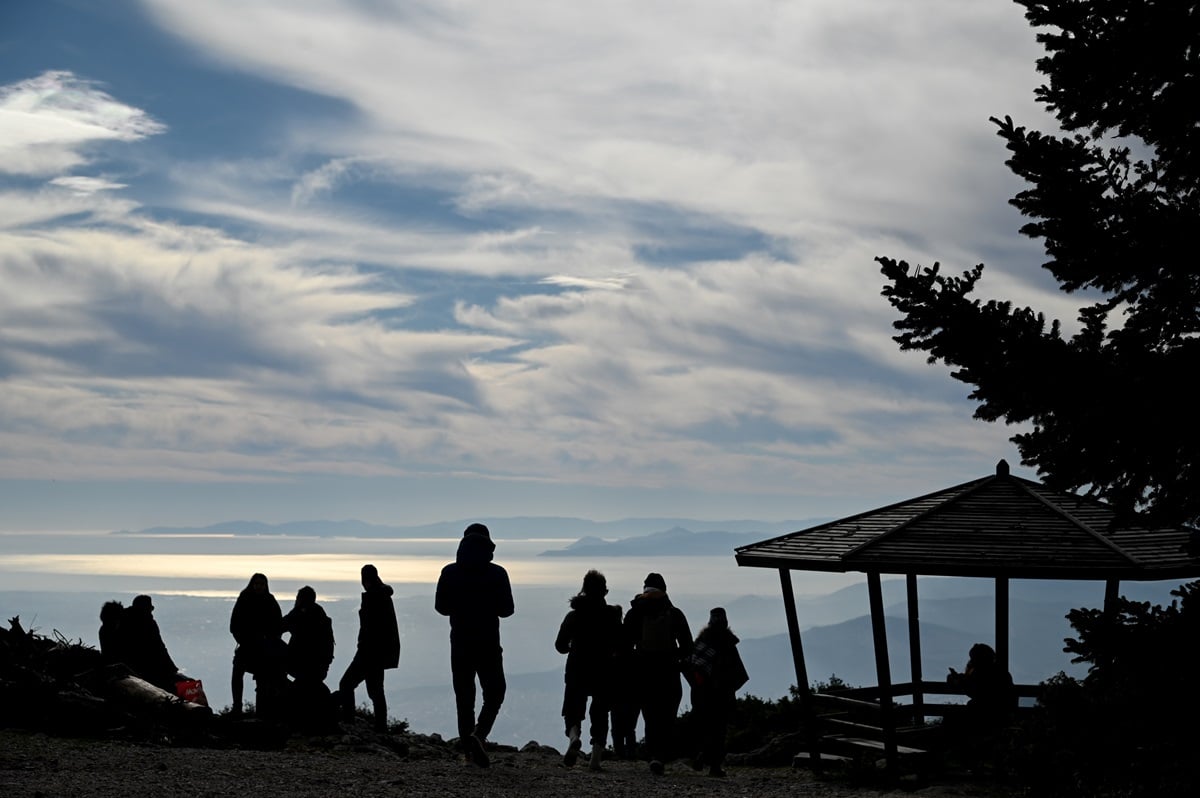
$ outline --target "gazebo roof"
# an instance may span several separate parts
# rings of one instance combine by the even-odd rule
[[[1147,580],[1200,577],[1200,531],[1188,526],[1160,526],[1141,516],[1119,516],[1107,503],[1074,494],[1052,490],[1039,483],[1010,475],[1007,463],[1001,460],[994,474],[937,492],[736,549],[737,565],[796,570],[1050,579]]]

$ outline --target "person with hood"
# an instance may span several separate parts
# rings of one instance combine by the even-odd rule
[[[623,623],[627,645],[633,648],[632,678],[644,721],[645,742],[650,760],[649,765],[652,774],[662,775],[665,769],[664,762],[671,755],[673,727],[682,697],[681,662],[692,650],[692,636],[685,615],[672,604],[666,592],[666,582],[660,574],[652,572],[645,577],[643,592],[634,598]]]
[[[120,646],[123,652],[123,661],[137,676],[174,695],[177,682],[187,678],[179,670],[169,654],[161,635],[160,629],[153,615],[154,608],[151,596],[142,594],[135,597],[129,607],[125,609],[120,620],[119,632]]]
[[[114,600],[103,603],[100,614],[101,625],[98,632],[102,660],[107,664],[113,664],[125,661],[125,653],[121,625],[124,614],[125,608],[121,601]]]
[[[618,651],[622,644],[622,611],[619,606],[606,604],[605,597],[608,592],[604,575],[595,570],[589,570],[584,577],[581,592],[570,599],[570,610],[564,618],[555,641],[556,651],[567,656],[564,677],[565,684],[562,712],[569,741],[563,764],[569,767],[575,764],[581,748],[581,728],[589,695],[592,699],[590,713],[590,770],[599,771],[608,731],[608,718],[613,672]]]
[[[749,679],[737,647],[739,640],[729,628],[727,615],[724,608],[718,607],[711,610],[708,623],[697,636],[691,653],[685,661],[685,675],[692,687],[692,699],[693,715],[698,725],[699,751],[693,762],[693,767],[698,770],[707,764],[710,776],[721,777],[725,775],[723,768],[726,733],[735,702],[735,694]]]
[[[500,641],[499,620],[513,615],[515,606],[507,570],[492,561],[495,548],[487,526],[475,522],[466,528],[457,549],[456,560],[442,568],[435,594],[435,609],[440,614],[449,617],[452,679],[455,695],[459,739],[468,760],[481,767],[488,767],[489,761],[484,743],[493,726],[505,696],[506,688]],[[477,719],[475,713],[476,678],[482,693],[482,705]]]
[[[282,629],[282,614],[279,604],[270,591],[267,577],[261,573],[255,573],[238,596],[231,614],[230,631],[237,643],[234,654],[231,684],[232,692],[232,714],[236,717],[242,714],[243,704],[244,676],[248,673],[254,677],[259,689],[284,680]]]
[[[286,670],[301,686],[323,684],[334,656],[334,638],[331,621],[324,609],[318,604],[315,590],[310,586],[303,586],[297,593],[294,606],[282,619],[282,630],[290,634],[286,650]]]
[[[398,667],[401,646],[396,615],[392,597],[394,593],[393,588],[382,581],[375,566],[367,563],[361,569],[361,581],[363,588],[359,613],[359,630],[356,653],[339,682],[338,699],[345,720],[353,717],[354,692],[358,685],[365,681],[368,695],[373,704],[375,731],[387,732],[387,706],[384,688],[384,671]]]

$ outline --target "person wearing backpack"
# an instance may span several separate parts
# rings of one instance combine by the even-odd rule
[[[607,604],[605,598],[608,592],[605,576],[597,570],[589,570],[584,577],[581,592],[570,599],[570,610],[563,619],[555,643],[556,651],[567,656],[564,677],[564,694],[562,713],[569,742],[563,761],[568,768],[576,763],[582,745],[581,729],[589,696],[591,697],[590,726],[591,753],[589,766],[592,771],[600,771],[608,730],[608,718],[614,668],[619,650],[622,645],[622,611],[619,606]]]
[[[707,764],[710,776],[724,777],[725,739],[730,718],[735,705],[736,692],[750,679],[737,649],[739,638],[730,630],[726,610],[718,607],[711,610],[708,623],[698,635],[691,653],[685,661],[685,675],[692,687],[693,716],[697,722],[700,747],[692,765],[697,771]]]
[[[634,598],[623,624],[627,644],[633,648],[632,679],[644,721],[645,739],[652,774],[662,775],[665,769],[664,762],[671,755],[673,727],[682,697],[681,677],[681,662],[692,650],[692,637],[685,615],[672,604],[666,592],[666,582],[660,574],[652,572],[645,579],[642,593]]]

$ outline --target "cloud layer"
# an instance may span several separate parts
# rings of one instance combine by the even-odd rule
[[[1043,288],[1036,251],[1016,238],[1002,148],[985,119],[995,113],[1033,116],[1033,38],[1015,6],[925,0],[880,13],[873,2],[615,3],[587,9],[559,3],[350,3],[145,0],[139,5],[185,52],[197,87],[242,75],[261,91],[325,98],[330,104],[268,119],[246,95],[193,92],[195,108],[177,122],[154,107],[153,93],[38,64],[0,91],[0,315],[0,477],[62,479],[280,480],[313,475],[456,475],[532,482],[661,489],[666,513],[671,491],[684,487],[746,493],[745,513],[759,493],[897,495],[975,476],[1011,451],[1005,429],[972,422],[965,388],[895,346],[873,256],[887,254],[964,268],[987,258],[991,289],[1069,320],[1074,307]],[[211,118],[242,119],[246,137],[189,148]],[[149,98],[144,109],[119,99],[127,93]]]

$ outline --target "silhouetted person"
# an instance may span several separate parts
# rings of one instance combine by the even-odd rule
[[[701,630],[685,663],[685,672],[692,686],[692,707],[698,733],[699,750],[693,765],[697,770],[708,764],[709,775],[718,777],[726,775],[723,769],[727,728],[736,700],[736,691],[746,683],[749,678],[737,648],[739,640],[729,628],[727,615],[723,607],[711,610],[708,624]]]
[[[121,619],[119,636],[125,664],[139,677],[175,695],[175,683],[187,678],[180,673],[168,652],[153,614],[154,609],[151,597],[143,594],[135,597],[130,607],[125,610]]]
[[[962,686],[969,698],[967,706],[967,719],[971,732],[982,735],[993,733],[1003,726],[1017,705],[1017,698],[1011,674],[999,666],[996,653],[992,647],[983,643],[976,643],[969,651],[969,659],[962,674],[950,667],[947,679],[948,683]]]
[[[581,592],[570,600],[570,609],[561,624],[555,643],[557,652],[567,655],[564,677],[565,684],[562,712],[569,741],[563,764],[570,766],[575,765],[581,746],[581,726],[591,696],[590,720],[591,770],[600,770],[608,731],[608,718],[614,666],[618,650],[622,644],[622,612],[620,606],[606,604],[607,587],[605,577],[599,571],[589,570],[584,577]]]
[[[359,612],[359,630],[355,655],[339,682],[338,697],[345,720],[353,717],[354,692],[358,685],[365,681],[368,695],[373,704],[375,730],[383,732],[387,730],[387,706],[384,688],[384,670],[397,668],[401,646],[391,587],[382,582],[374,565],[368,564],[361,568],[361,581],[363,590]]]
[[[492,561],[495,545],[485,524],[475,523],[466,528],[457,550],[456,561],[442,568],[436,590],[435,608],[438,613],[449,617],[450,627],[452,680],[455,693],[458,733],[463,750],[471,761],[486,768],[489,762],[484,743],[493,726],[505,696],[506,686],[503,666],[499,619],[513,615],[514,605],[510,581],[505,569]],[[477,719],[475,715],[476,677],[482,694],[482,705]]]
[[[303,586],[297,593],[293,608],[282,619],[282,630],[290,634],[286,649],[286,665],[288,674],[299,682],[324,682],[334,655],[334,638],[331,620],[323,608],[318,604],[315,590],[309,586]]]
[[[125,607],[120,601],[113,600],[103,603],[100,613],[101,625],[98,632],[102,660],[107,664],[123,663],[126,657],[124,647],[121,628]]]
[[[234,654],[231,684],[232,692],[232,711],[235,716],[241,716],[243,703],[243,681],[246,673],[252,674],[257,684],[258,711],[263,712],[262,699],[272,692],[278,682],[285,681],[283,658],[282,627],[282,613],[276,598],[270,593],[267,576],[256,572],[237,598],[231,615],[230,630],[237,643]]]
[[[628,644],[633,647],[632,677],[643,717],[651,772],[660,776],[664,771],[664,763],[671,754],[673,728],[682,695],[680,662],[692,649],[692,637],[684,614],[672,604],[667,594],[664,577],[657,573],[649,573],[644,581],[643,592],[634,598],[623,625]]]
[[[613,663],[613,673],[610,696],[612,737],[615,757],[621,759],[635,759],[637,755],[637,745],[636,728],[640,710],[640,699],[634,674],[633,657],[632,649],[626,639],[622,641]]]

